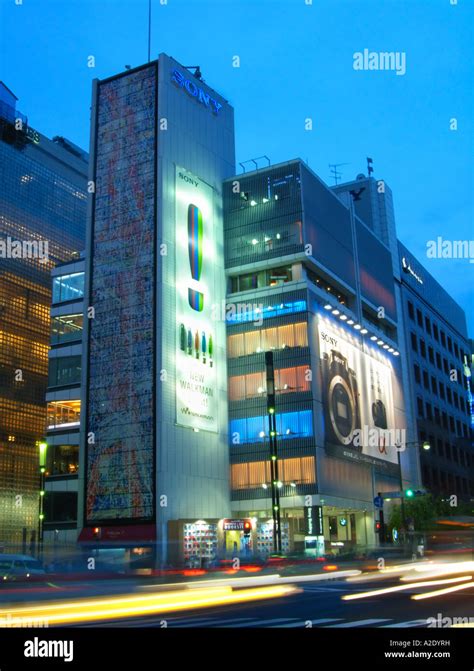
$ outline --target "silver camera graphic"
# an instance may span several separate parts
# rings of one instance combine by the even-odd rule
[[[353,445],[353,431],[361,428],[359,402],[359,391],[355,371],[349,367],[346,357],[336,350],[331,350],[329,354],[324,352],[322,364],[323,399],[325,422],[326,441],[346,446],[351,446],[355,449],[362,449]]]

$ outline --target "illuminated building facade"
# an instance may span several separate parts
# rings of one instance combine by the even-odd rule
[[[401,385],[399,305],[390,246],[355,214],[352,197],[333,193],[300,159],[236,176],[224,183],[224,195],[228,325],[229,421],[232,515],[257,519],[254,549],[259,552],[272,551],[271,526],[269,427],[267,412],[265,352],[274,352],[280,505],[282,524],[282,545],[321,551],[336,547],[374,544],[376,514],[373,501],[378,492],[398,490],[400,479],[395,441],[387,442],[383,430],[405,439],[407,422]],[[410,485],[418,482],[416,462],[404,464],[404,478]]]
[[[73,252],[83,248],[85,239],[87,155],[60,136],[50,140],[29,126],[27,118],[16,109],[16,96],[0,82],[0,545],[34,550],[38,525],[39,462],[37,442],[44,438],[46,421],[45,395],[48,377],[48,352],[50,335],[51,269],[56,263],[67,260]]]
[[[233,108],[199,77],[162,53],[157,61],[95,83],[92,110],[92,178],[96,185],[87,246],[86,299],[95,314],[86,324],[79,480],[80,540],[111,542],[156,541],[162,545],[161,558],[165,561],[169,520],[214,519],[229,511],[225,336],[225,321],[214,319],[214,307],[225,302],[225,278],[223,256],[222,180],[235,172]]]
[[[85,259],[78,256],[74,260],[56,265],[52,272],[51,336],[50,344],[48,384],[46,397],[47,405],[47,427],[46,434],[47,450],[43,534],[44,541],[53,551],[65,545],[74,546],[77,538],[78,479],[79,457],[79,439],[81,400],[82,343],[84,312],[84,293]]]

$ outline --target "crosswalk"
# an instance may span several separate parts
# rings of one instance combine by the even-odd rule
[[[129,620],[115,623],[112,626],[141,628],[149,626],[160,627],[169,629],[174,628],[294,628],[298,629],[321,628],[355,628],[359,627],[394,628],[418,628],[427,627],[427,619],[421,619],[398,622],[390,618],[352,619],[347,620],[343,618],[324,618],[303,620],[299,618],[279,618],[263,619],[254,617],[238,618],[199,617],[191,618],[164,618],[160,621],[156,618],[143,619],[133,622]]]

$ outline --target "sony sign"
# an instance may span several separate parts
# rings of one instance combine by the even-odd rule
[[[222,107],[222,106],[218,101],[213,98],[201,88],[196,85],[192,80],[186,78],[179,70],[175,69],[172,74],[172,80],[177,86],[186,90],[189,96],[196,98],[198,101],[209,109],[216,115],[218,114]]]
[[[407,273],[411,274],[420,284],[423,284],[423,280],[412,268],[410,264],[404,256],[402,259],[402,267],[404,272]]]

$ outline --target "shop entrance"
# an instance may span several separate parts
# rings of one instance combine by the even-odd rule
[[[250,556],[252,553],[252,541],[250,536],[245,536],[243,531],[231,530],[229,531],[225,531],[225,544],[226,554],[230,556]]]
[[[224,539],[223,540],[223,546],[227,557],[239,557],[244,558],[253,555],[253,531],[251,519],[227,519],[223,521],[222,527]]]

